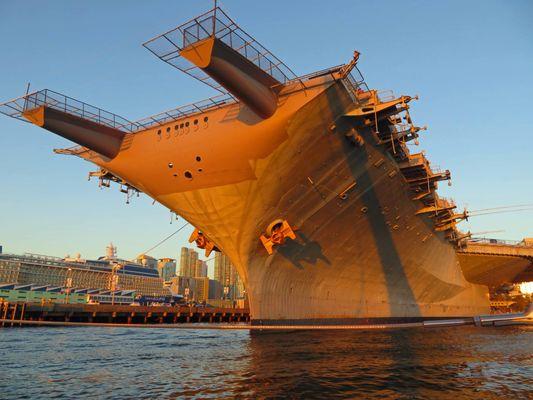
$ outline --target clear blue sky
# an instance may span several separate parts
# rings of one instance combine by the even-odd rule
[[[362,52],[359,65],[371,88],[391,89],[398,94],[420,95],[421,100],[413,104],[412,114],[416,123],[430,128],[422,135],[420,149],[425,149],[434,165],[452,170],[453,186],[441,185],[440,192],[473,209],[533,202],[533,115],[530,104],[533,94],[533,1],[312,1],[260,1],[224,0],[220,4],[244,28],[301,75],[347,61],[355,48]],[[210,8],[212,1],[4,1],[0,1],[0,99],[5,100],[22,95],[29,80],[33,89],[50,88],[132,119],[138,118],[213,95],[212,90],[167,65],[140,46],[142,42]],[[94,168],[80,159],[52,154],[53,148],[70,146],[66,140],[30,125],[0,115],[0,242],[6,252],[22,253],[27,251],[60,256],[79,252],[86,257],[100,256],[109,240],[117,244],[120,257],[132,258],[175,230],[182,221],[169,225],[170,213],[144,196],[127,205],[116,187],[99,191],[96,181],[87,182],[87,173]],[[461,228],[477,231],[505,229],[493,236],[512,239],[533,236],[533,212],[475,217]],[[191,231],[187,229],[154,251],[152,255],[175,257]]]

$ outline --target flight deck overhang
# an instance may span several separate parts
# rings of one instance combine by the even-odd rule
[[[118,153],[125,135],[125,132],[70,114],[51,108],[44,106],[43,106],[23,112],[23,116],[36,125],[61,136],[111,159],[115,157]]]
[[[103,156],[112,159],[119,153],[124,138],[127,133],[139,130],[140,126],[117,115],[50,90],[46,89],[34,92],[0,105],[0,113],[31,123],[57,134]]]
[[[277,96],[283,85],[297,76],[276,57],[245,32],[219,8],[215,8],[187,22],[142,44],[160,59],[221,92],[230,94],[238,99],[262,118],[269,118],[277,109]]]
[[[180,55],[199,67],[262,118],[267,118],[273,115],[276,110],[278,101],[277,90],[281,83],[220,40],[214,37],[210,37],[199,42],[193,44],[181,50]]]

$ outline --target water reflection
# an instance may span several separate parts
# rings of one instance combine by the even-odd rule
[[[0,398],[109,398],[116,399],[139,398],[241,398],[245,399],[295,398],[404,398],[408,399],[447,398],[489,399],[494,398],[528,398],[533,380],[533,327],[483,328],[457,328],[448,329],[372,331],[307,331],[250,333],[246,331],[200,331],[87,328],[29,328],[0,330],[0,355],[2,362],[0,373]]]
[[[488,331],[466,328],[443,330],[398,330],[374,332],[346,331],[312,331],[281,333],[252,334],[250,339],[251,371],[246,387],[252,387],[256,397],[283,398],[287,396],[297,398],[424,398],[454,397],[480,399],[494,398],[511,393],[530,395],[528,384],[533,383],[533,373],[526,367],[532,365],[532,352],[531,331],[526,328],[510,328]]]

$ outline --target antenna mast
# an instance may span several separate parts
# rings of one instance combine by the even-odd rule
[[[215,37],[216,29],[216,22],[217,4],[217,0],[214,0],[213,18],[213,25],[212,36]]]

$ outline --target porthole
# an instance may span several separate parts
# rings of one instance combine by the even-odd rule
[[[206,117],[208,116],[204,117],[203,121],[204,119],[204,122],[208,122],[208,117]]]
[[[171,130],[170,126],[169,128],[168,126],[166,129],[166,132],[170,132]]]
[[[173,168],[173,163],[171,162],[168,163],[168,168]]]
[[[193,178],[191,177],[193,177],[191,172],[189,171],[185,171],[184,174],[185,178],[189,179],[189,180]]]
[[[180,129],[183,129],[184,125],[184,123],[181,123],[180,125]]]
[[[179,128],[179,125],[175,125],[174,128],[176,130],[180,129]]]
[[[161,130],[160,128],[157,132],[158,135],[161,135]]]
[[[196,118],[193,123],[195,124],[193,125],[197,125],[198,124],[198,120]]]
[[[200,168],[199,167],[198,172],[202,173],[200,172],[203,172],[203,170],[204,169]]]
[[[189,126],[189,122],[188,121],[185,123],[185,127],[188,127]]]
[[[196,158],[195,158],[197,162],[200,162],[202,160],[200,156],[196,156]]]

